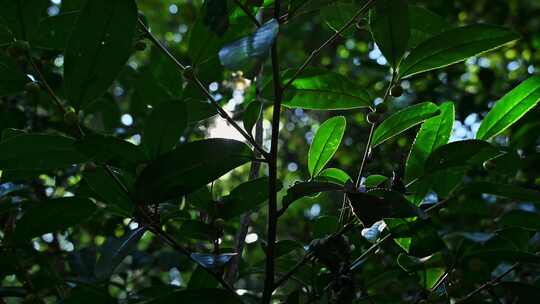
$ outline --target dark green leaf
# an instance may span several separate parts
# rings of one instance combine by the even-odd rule
[[[189,124],[193,124],[198,122],[212,117],[216,115],[217,113],[216,107],[208,102],[204,102],[193,100],[186,100],[186,102]]]
[[[214,288],[218,287],[219,283],[215,278],[211,275],[201,266],[197,266],[193,272],[188,283],[187,289],[201,289]]]
[[[342,116],[338,116],[329,119],[320,126],[315,135],[309,150],[308,159],[308,169],[312,177],[317,175],[326,165],[331,159],[339,147],[346,127],[346,119]]]
[[[384,56],[392,67],[396,68],[399,64],[406,50],[410,35],[408,5],[407,0],[381,0],[376,2],[375,7],[370,13],[369,26],[374,39]]]
[[[337,191],[344,191],[343,185],[337,183],[325,181],[309,181],[307,182],[299,182],[295,184],[287,190],[287,194],[283,198],[283,207],[286,208],[295,201],[303,197],[308,196],[322,192]]]
[[[94,170],[85,170],[83,177],[90,187],[96,194],[100,198],[113,210],[128,217],[130,216],[134,206],[129,196],[116,182],[103,167],[99,167]]]
[[[246,71],[250,70],[266,58],[273,43],[279,31],[279,24],[276,19],[272,19],[256,30],[256,32],[249,36],[225,45],[219,52],[220,63],[227,68],[233,70],[242,70]]]
[[[503,215],[500,220],[500,223],[505,226],[520,227],[528,229],[536,230],[540,230],[540,216],[536,213],[519,210],[511,210],[511,211]]]
[[[501,27],[482,24],[477,24],[463,27],[455,28],[441,33],[426,40],[416,47],[403,61],[399,70],[399,74],[402,79],[419,73],[444,67],[460,62],[470,57],[475,56],[502,46],[508,43],[520,39],[518,35],[512,31]]]
[[[373,135],[372,147],[375,147],[389,139],[405,131],[410,128],[439,113],[439,108],[434,104],[430,102],[425,102],[419,104],[413,105],[399,111],[386,118],[376,129]]]
[[[527,202],[531,202],[540,203],[540,191],[528,189],[513,185],[480,181],[481,182],[474,182],[467,185],[463,190],[464,192],[473,193],[484,193],[516,200]]]
[[[148,204],[159,201],[180,196],[191,192],[213,181],[233,169],[251,160],[254,156],[250,148],[242,142],[226,139],[208,139],[180,145],[174,150],[159,157],[145,168],[138,178],[135,185],[137,202]]]
[[[281,240],[276,243],[275,247],[275,251],[274,255],[276,259],[287,254],[293,251],[301,249],[303,250],[303,246],[301,243],[291,240]]]
[[[95,162],[109,164],[125,168],[133,168],[138,164],[146,161],[146,157],[139,147],[131,143],[116,137],[110,136],[105,136],[97,134],[88,135],[75,143],[75,148],[81,153]]]
[[[245,212],[252,211],[260,207],[269,197],[268,189],[269,181],[268,177],[263,177],[246,182],[233,189],[228,196],[223,197],[223,204],[219,211],[219,217],[220,217],[226,220],[239,216]],[[278,191],[282,188],[281,182],[278,181]]]
[[[436,171],[459,167],[468,167],[476,165],[480,165],[487,160],[495,157],[500,154],[499,150],[494,147],[485,141],[475,140],[465,140],[447,144],[440,147],[433,152],[427,159],[424,172],[429,173]]]
[[[186,240],[190,239],[194,239],[208,241],[213,241],[219,237],[217,229],[213,225],[205,223],[200,221],[194,220],[187,220],[182,223],[181,229],[182,233],[182,237],[186,239]]]
[[[204,23],[214,32],[219,36],[222,36],[226,32],[229,25],[229,12],[228,8],[227,1],[217,0],[206,0],[204,5],[205,10]]]
[[[451,28],[451,24],[447,22],[444,18],[423,7],[419,6],[410,5],[408,10],[409,14],[409,22],[411,31],[408,46],[408,48],[414,48],[424,41],[433,36]]]
[[[447,143],[450,137],[455,116],[454,107],[454,103],[448,102],[439,106],[441,113],[437,116],[431,118],[425,121],[420,129],[414,142],[407,160],[405,171],[405,178],[407,181],[411,181],[423,175],[424,171],[424,164],[429,155],[437,148]]]
[[[79,11],[74,11],[65,13],[48,17],[41,20],[38,28],[31,40],[32,46],[40,48],[62,50],[65,48],[72,29],[79,15]]]
[[[248,105],[243,115],[243,121],[244,127],[248,132],[250,135],[252,132],[253,128],[260,117],[261,116],[263,107],[261,102],[257,100],[255,100]]]
[[[146,231],[146,227],[143,226],[133,230],[127,231],[123,237],[119,238],[109,238],[101,249],[101,254],[96,263],[95,270],[95,274],[98,279],[108,279],[114,272],[120,263],[135,249],[138,242]]]
[[[183,303],[213,304],[215,304],[218,298],[220,304],[243,304],[239,297],[224,289],[188,289],[174,292],[167,295],[162,296],[147,303],[152,304],[169,304],[174,302]]]
[[[181,101],[170,101],[160,103],[154,107],[150,116],[146,122],[143,135],[143,145],[150,159],[154,159],[160,155],[172,150],[179,141],[182,134],[187,126],[188,120],[188,114],[186,104]]]
[[[81,155],[74,147],[74,140],[67,137],[53,135],[49,135],[27,134],[29,135],[21,135],[10,138],[0,143],[0,169],[8,170],[18,170],[22,169],[29,170],[44,170],[64,168],[77,164],[85,162],[87,158]]]
[[[290,87],[286,89],[283,99],[283,105],[292,108],[301,108],[319,110],[343,110],[348,109],[363,108],[371,106],[372,102],[370,97],[366,90],[342,75],[325,70],[313,68],[314,69],[308,69],[302,73],[300,77],[294,80]],[[288,71],[283,78],[285,83],[292,77],[293,71]]]
[[[479,139],[487,140],[499,134],[508,128],[520,119],[525,114],[536,106],[540,100],[540,76],[535,76],[526,80],[503,97],[497,102],[493,108],[487,115],[482,122],[475,137]]]
[[[348,182],[352,182],[352,180],[350,176],[344,171],[340,169],[336,168],[326,168],[319,173],[317,177],[318,180],[326,180],[336,182],[344,185]]]
[[[23,91],[25,85],[29,80],[19,69],[15,63],[9,57],[5,56],[4,52],[0,52],[0,97],[16,93]]]
[[[491,249],[489,250],[479,250],[470,252],[466,254],[462,259],[467,260],[474,258],[478,258],[483,260],[487,262],[492,262],[500,263],[501,261],[512,262],[528,263],[535,264],[540,264],[540,256],[532,253],[525,252],[506,249],[502,249],[496,250]]]
[[[52,199],[36,203],[27,211],[17,223],[13,236],[18,241],[23,242],[44,234],[66,229],[73,226],[80,224],[92,216],[97,207],[87,198],[75,197],[65,197],[67,198]]]
[[[381,175],[371,175],[367,177],[364,183],[365,186],[368,187],[376,187],[388,180],[388,177]]]
[[[3,10],[0,10],[0,18],[3,18],[5,23],[12,33],[14,37],[20,40],[29,40],[33,33],[38,27],[39,22],[42,17],[46,16],[47,9],[51,3],[47,1],[10,0],[0,0],[0,6]]]
[[[78,108],[83,107],[96,98],[101,96],[110,86],[128,59],[132,51],[138,13],[135,1],[129,0],[117,0],[112,2],[107,0],[93,0],[87,2],[82,10],[67,44],[65,56],[65,83],[67,96],[71,104]]]

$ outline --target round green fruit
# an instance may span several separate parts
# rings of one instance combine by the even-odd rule
[[[402,96],[403,92],[403,90],[401,86],[399,85],[394,85],[390,90],[390,95],[394,97],[398,97]]]

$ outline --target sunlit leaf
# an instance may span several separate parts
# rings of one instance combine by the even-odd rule
[[[331,159],[338,149],[345,131],[346,125],[346,119],[342,116],[338,116],[329,119],[322,124],[317,131],[310,146],[308,157],[308,169],[311,176],[316,176],[326,165]]]

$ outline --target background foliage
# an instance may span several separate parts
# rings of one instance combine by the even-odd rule
[[[490,1],[372,1],[340,0],[282,1],[279,22],[273,18],[275,1],[0,0],[0,303],[94,303],[250,302],[261,302],[268,258],[275,260],[275,301],[298,303],[318,302],[357,303],[535,303],[539,293],[539,243],[540,215],[536,206],[540,201],[539,112],[540,80],[537,76],[540,42],[540,1]],[[270,152],[275,95],[270,50],[276,40],[281,84],[288,84],[283,97],[276,159],[249,146],[260,139],[261,148]],[[276,244],[267,244],[268,184],[275,186],[280,209],[269,217],[279,217]],[[366,2],[372,8],[316,54],[308,68],[295,74],[309,55],[345,25]],[[251,144],[221,116],[227,114],[250,134]],[[268,175],[268,162],[277,161],[277,180]],[[365,178],[354,186],[359,169]],[[258,30],[253,18],[264,25]],[[166,49],[179,61],[171,61]]]

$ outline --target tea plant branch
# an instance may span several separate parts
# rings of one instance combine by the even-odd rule
[[[271,301],[272,293],[274,289],[275,263],[275,246],[277,230],[278,213],[277,206],[277,167],[278,147],[280,116],[283,92],[280,74],[278,51],[278,36],[272,46],[271,51],[271,60],[274,91],[274,103],[272,117],[272,123],[271,140],[269,164],[269,191],[267,229],[267,242],[264,286],[262,300],[262,304],[269,304]],[[278,20],[281,8],[281,0],[276,0],[274,4],[274,17]]]
[[[235,4],[239,6],[242,11],[250,18],[257,27],[260,27],[261,25],[260,21],[250,12],[248,7],[247,7],[239,0],[234,0]]]
[[[343,33],[353,25],[354,25],[357,19],[368,11],[372,4],[376,3],[376,0],[368,0],[346,23],[319,47],[311,52],[311,53],[308,57],[296,71],[290,79],[283,86],[283,90],[287,89],[300,75],[308,66],[322,50],[339,38]],[[276,19],[279,19],[279,16],[276,16]]]
[[[216,109],[219,115],[223,118],[241,134],[264,158],[269,159],[269,153],[264,150],[255,140],[255,139],[242,128],[235,121],[212,95],[198,77],[192,66],[187,66],[181,63],[155,35],[148,28],[140,18],[138,21],[140,26],[143,30],[150,41],[162,51],[178,68],[184,72],[186,79],[196,85],[200,90],[209,100]]]
[[[251,216],[252,212],[249,211],[241,215],[240,222],[240,226],[236,235],[235,250],[239,255],[233,257],[230,262],[225,277],[227,282],[232,286],[234,286],[234,282],[239,266],[241,259],[246,237],[248,232],[248,229],[251,223]],[[258,144],[262,146],[263,140],[263,117],[261,112],[259,118],[256,122],[255,127],[255,139]],[[257,75],[255,84],[256,88],[256,100],[260,102],[263,83],[262,81],[263,73],[263,66],[261,66]],[[252,180],[256,179],[259,175],[260,167],[261,167],[259,162],[252,162],[251,166],[249,179]],[[258,17],[263,17],[259,12]]]

